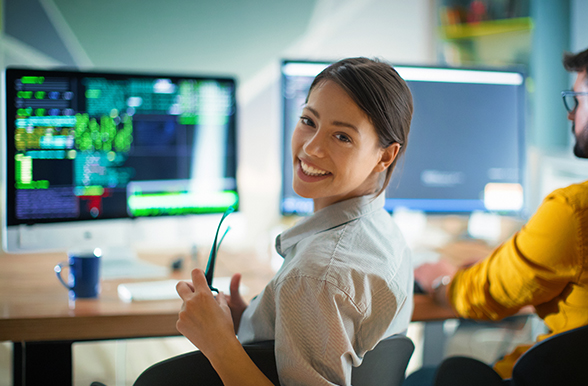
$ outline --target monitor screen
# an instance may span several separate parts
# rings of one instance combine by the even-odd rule
[[[524,75],[516,71],[439,68],[408,66],[394,66],[407,83],[413,95],[414,111],[406,154],[398,161],[386,193],[386,209],[391,212],[399,207],[431,213],[467,213],[477,211],[486,211],[517,215],[523,208],[523,192],[525,105]],[[284,147],[281,213],[286,214],[306,214],[313,211],[312,200],[300,197],[292,190],[292,169],[290,141],[313,79],[321,70],[328,66],[327,62],[283,61],[281,69],[282,75],[283,130]]]
[[[47,71],[21,68],[7,68],[4,75],[5,94],[4,121],[4,207],[5,249],[11,251],[36,249],[32,230],[48,229],[60,225],[67,229],[81,229],[80,224],[98,224],[108,220],[213,213],[221,213],[238,202],[236,175],[237,167],[235,82],[233,78],[223,78],[153,74],[105,73],[58,70]],[[75,241],[64,241],[64,248],[70,247]]]

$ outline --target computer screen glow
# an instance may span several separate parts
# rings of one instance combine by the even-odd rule
[[[10,67],[5,73],[5,182],[5,227],[12,227],[85,221],[211,213],[221,213],[238,202],[237,180],[235,83],[232,78],[82,72],[65,70],[47,71]]]

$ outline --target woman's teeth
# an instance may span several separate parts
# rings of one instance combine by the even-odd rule
[[[329,172],[318,169],[311,166],[307,164],[302,161],[300,161],[301,166],[302,170],[306,175],[313,176],[320,176],[324,175],[329,174]]]

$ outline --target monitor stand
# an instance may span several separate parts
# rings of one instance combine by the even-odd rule
[[[141,260],[137,256],[134,250],[128,247],[117,247],[103,250],[101,269],[101,278],[105,280],[128,278],[134,279],[157,278],[168,277],[171,268],[158,265]]]
[[[101,277],[105,279],[132,278],[155,278],[168,276],[170,271],[169,267],[161,266],[140,260],[128,241],[129,237],[129,228],[127,222],[115,221],[105,221],[98,224],[74,223],[70,224],[66,223],[23,225],[9,228],[4,236],[8,245],[16,246],[14,252],[26,252],[66,250],[70,252],[81,251],[91,251],[98,246],[102,251]],[[93,240],[109,240],[106,247],[103,242]]]

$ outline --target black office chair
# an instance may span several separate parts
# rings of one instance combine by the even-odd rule
[[[588,326],[583,326],[550,337],[536,344],[521,356],[513,368],[512,379],[503,380],[487,365],[473,358],[459,357],[452,357],[447,359],[439,366],[435,379],[435,386],[544,386],[562,385],[571,386],[580,385],[584,386],[588,385]]]
[[[366,353],[362,365],[352,370],[352,385],[357,386],[400,386],[403,382],[407,365],[414,350],[414,344],[409,338],[403,335],[395,335],[379,342],[374,349]],[[187,386],[222,386],[222,382],[204,355],[200,351],[196,351],[174,357],[155,364],[145,370],[135,381],[134,386],[149,386],[164,385]],[[245,350],[253,361],[268,378],[276,385],[280,385],[276,367],[273,341],[256,343],[244,345]]]
[[[571,330],[566,331],[548,338],[534,346],[519,358],[514,367],[512,377],[510,381],[510,386],[547,385],[564,385],[568,386],[577,385],[588,386],[588,325]]]
[[[374,349],[366,353],[361,366],[352,368],[352,386],[399,386],[403,383],[407,366],[414,350],[414,345],[411,339],[403,335],[394,335],[379,342]]]

